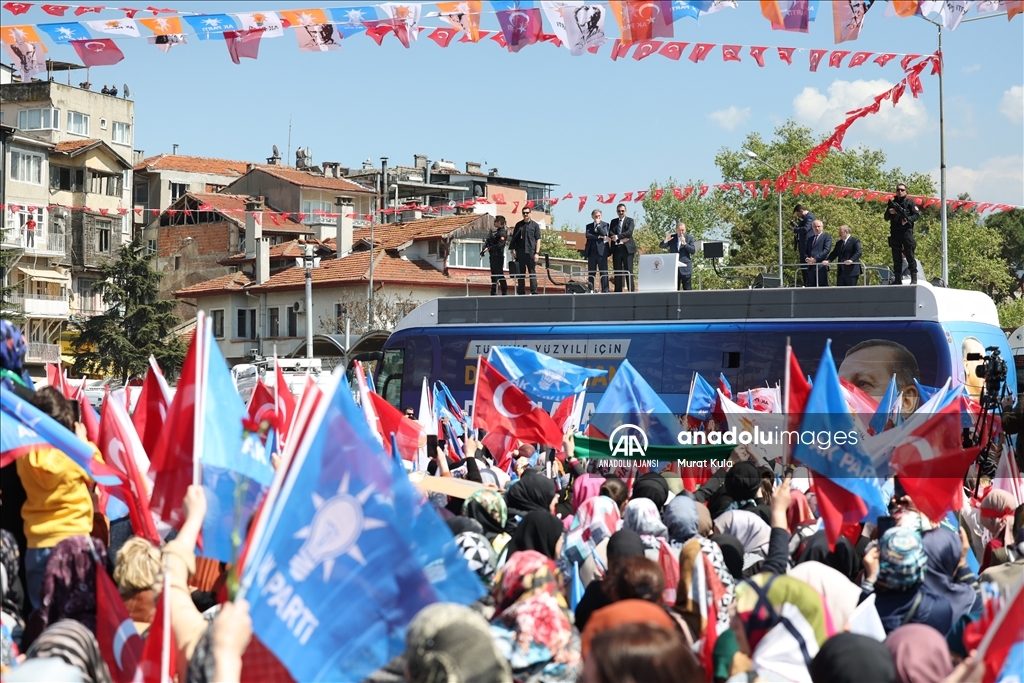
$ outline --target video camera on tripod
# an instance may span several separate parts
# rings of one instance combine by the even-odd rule
[[[1001,403],[1007,378],[1007,363],[1002,357],[998,347],[990,346],[985,349],[989,355],[984,355],[980,353],[968,353],[966,357],[967,361],[981,362],[975,368],[975,376],[985,379],[985,386],[981,398],[981,402],[984,407],[990,410],[998,409]]]

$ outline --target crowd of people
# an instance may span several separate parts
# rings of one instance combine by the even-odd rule
[[[428,471],[461,472],[478,486],[464,499],[433,492],[425,501],[447,522],[453,541],[488,593],[470,606],[436,603],[420,611],[406,629],[405,651],[369,677],[370,682],[653,683],[676,681],[777,681],[923,683],[982,681],[984,663],[972,654],[979,641],[976,627],[994,598],[1008,601],[1024,582],[1024,508],[1013,495],[984,481],[976,499],[966,493],[955,520],[936,523],[921,514],[896,481],[888,517],[848,527],[832,545],[820,523],[821,504],[808,471],[739,460],[688,491],[678,473],[604,469],[576,458],[574,435],[568,433],[559,451],[523,444],[515,454],[512,478],[468,431],[459,458],[439,449]],[[93,482],[56,449],[37,449],[2,471],[2,664],[4,681],[78,681],[101,683],[114,680],[97,635],[97,582],[104,572],[113,580],[138,635],[147,638],[163,591],[167,591],[179,681],[289,680],[286,670],[253,635],[246,602],[227,600],[228,565],[195,557],[207,504],[202,486],[190,486],[184,500],[185,523],[166,534],[161,547],[134,536],[128,519],[108,520],[100,511]],[[82,438],[83,429],[68,400],[50,386],[34,390],[22,368],[25,341],[16,329],[4,322],[0,342],[0,381]]]

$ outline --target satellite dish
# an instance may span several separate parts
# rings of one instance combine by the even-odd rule
[[[124,98],[126,99],[131,96],[130,95],[130,90],[128,84],[124,84],[123,87]]]
[[[273,146],[273,156],[275,157],[280,157],[279,150],[276,144],[274,145]]]
[[[450,208],[454,208],[456,205],[456,201],[454,200],[449,200],[448,205]]]

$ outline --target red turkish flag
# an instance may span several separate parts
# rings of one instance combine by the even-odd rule
[[[100,13],[106,7],[102,6],[78,6],[74,13],[77,16],[81,16],[87,13]]]
[[[823,49],[812,49],[810,52],[810,72],[816,72],[820,62],[823,57],[828,51]]]
[[[842,60],[851,53],[848,51],[836,50],[838,51],[832,51],[829,58],[829,67],[840,68]]]
[[[69,41],[76,51],[85,66],[90,67],[116,64],[124,59],[124,55],[112,39],[90,39]]]
[[[739,53],[742,46],[738,45],[722,45],[723,61],[731,61],[742,62]]]
[[[660,201],[662,198],[664,194],[664,189],[656,189],[653,193],[653,199],[656,201]]]
[[[871,52],[856,52],[853,56],[848,64],[848,68],[859,66],[865,63],[869,57],[874,53]]]
[[[643,200],[648,193],[648,190],[637,191],[634,201],[639,202]]]
[[[873,61],[880,66],[884,67],[886,64],[897,56],[896,54],[888,53],[879,56],[875,59]]]
[[[95,632],[101,655],[109,670],[112,679],[117,683],[130,683],[134,678],[142,656],[143,642],[128,613],[115,584],[102,566],[97,566],[95,574],[96,624]]]
[[[633,192],[627,192],[621,197],[621,201],[624,202],[632,201],[633,199]]]
[[[671,188],[672,193],[677,199],[682,200],[684,199],[683,191],[682,188],[676,187]]]
[[[424,429],[417,421],[409,419],[400,411],[375,392],[370,392],[369,395],[378,418],[378,422],[383,439],[384,447],[388,454],[393,457],[391,439],[391,435],[394,434],[400,455],[403,459],[411,462],[416,460],[419,447],[426,444],[426,434]]]
[[[580,196],[578,197],[579,201],[579,206],[578,211],[582,211],[587,201],[588,197],[584,195],[585,196]]]
[[[824,525],[829,549],[833,551],[839,538],[846,535],[852,529],[860,530],[860,522],[869,512],[863,500],[826,477],[812,471],[813,480],[812,487],[818,502],[820,516]]]
[[[764,61],[763,54],[767,47],[763,46],[750,46],[750,54],[760,68],[765,66]]]
[[[979,453],[980,447],[963,450],[961,438],[962,429],[961,414],[963,409],[961,399],[946,406],[901,440],[901,444],[893,451],[890,466],[916,507],[933,521],[941,520],[949,510],[959,509],[962,500],[964,475]]]
[[[240,31],[224,31],[223,36],[232,62],[236,64],[240,64],[240,58],[257,59],[259,48],[261,38],[265,29],[260,28]]]
[[[683,51],[690,43],[673,41],[667,43],[659,50],[659,54],[675,61],[678,61],[682,55]]]
[[[542,409],[536,408],[527,396],[481,357],[475,386],[474,401],[473,427],[510,434],[527,443],[538,443],[556,447],[562,443],[562,433],[550,415]]]
[[[133,8],[119,8],[125,12],[126,18],[134,18],[139,11],[141,10]]]
[[[653,54],[659,50],[663,44],[663,41],[645,40],[638,43],[637,44],[632,56],[634,60],[639,61]]]
[[[709,52],[716,45],[714,44],[698,43],[693,49],[688,57],[692,62],[697,63],[704,60]]]
[[[792,65],[792,55],[796,48],[786,47],[779,47],[778,50],[779,56],[781,60],[786,62],[788,65]]]
[[[455,36],[459,32],[452,28],[437,28],[429,34],[428,38],[432,40],[442,48],[447,48]]]
[[[296,401],[284,377],[282,369],[275,361],[275,386],[274,390],[275,408],[279,425],[278,429],[282,439],[286,439],[290,432],[290,427],[296,413]]]
[[[265,420],[268,421],[276,430],[278,427],[276,416],[276,408],[274,396],[269,387],[261,380],[257,380],[257,384],[251,395],[247,410],[249,416],[252,421],[258,424]]]
[[[597,199],[598,203],[608,204],[613,203],[617,193],[612,193],[606,197],[603,195],[598,194]]]
[[[900,63],[901,68],[906,72],[909,68],[909,64],[914,60],[922,56],[919,54],[908,54],[904,55]]]
[[[54,5],[48,4],[41,6],[42,11],[53,16],[64,16],[64,14],[71,6],[65,5]]]
[[[491,33],[488,31],[479,31],[478,41],[473,41],[470,35],[465,33],[461,37],[458,42],[463,43],[477,42],[487,37]]]
[[[18,15],[28,12],[32,5],[28,3],[23,3],[9,2],[3,5],[3,8],[9,11],[13,14]]]
[[[620,58],[624,58],[627,56],[630,46],[628,43],[624,43],[620,40],[616,39],[613,44],[611,55],[611,59],[614,61]]]
[[[170,618],[170,595],[169,574],[165,573],[164,587],[159,596],[153,621],[150,626],[142,652],[140,667],[143,683],[162,683],[175,680],[176,676],[177,649]],[[167,671],[163,670],[165,660],[167,664]]]
[[[150,368],[145,378],[132,415],[132,422],[144,449],[148,453],[155,452],[160,433],[171,402],[168,388],[157,365],[151,358]]]
[[[512,461],[511,452],[519,447],[519,442],[514,436],[498,431],[489,431],[481,441],[495,459],[496,468],[507,472]]]
[[[395,26],[391,24],[376,21],[372,22],[362,22],[366,29],[366,33],[380,46],[384,37],[389,33],[395,32]]]
[[[514,201],[513,204],[512,213],[515,214],[518,212],[518,208],[520,203],[519,201]]]
[[[490,39],[497,43],[502,47],[507,47],[507,42],[503,32],[498,31],[495,36]]]

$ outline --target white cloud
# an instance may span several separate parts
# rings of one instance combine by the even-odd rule
[[[728,131],[732,131],[744,123],[750,118],[751,109],[748,107],[741,109],[733,105],[726,109],[715,111],[707,115],[707,118]]]
[[[963,67],[959,70],[963,73],[971,73],[979,71],[981,69],[981,65],[976,63],[972,65]]]
[[[797,121],[820,131],[830,130],[846,119],[846,112],[871,104],[875,96],[893,87],[893,83],[883,79],[851,81],[836,80],[828,87],[827,95],[814,88],[808,87],[795,97],[793,102],[794,114]],[[892,140],[904,140],[914,137],[926,129],[929,119],[921,100],[914,99],[908,90],[894,108],[890,100],[883,101],[878,113],[867,116],[858,122],[853,130],[863,131]]]
[[[1004,92],[999,108],[1001,113],[1005,115],[1009,120],[1015,124],[1021,124],[1024,120],[1024,87],[1020,86],[1012,86],[1010,89]]]
[[[947,168],[947,197],[954,198],[964,192],[969,193],[972,199],[983,202],[1003,203],[1015,205],[1024,205],[1024,156],[1015,155],[1011,156],[993,157],[984,161],[976,168],[953,166]],[[939,169],[935,168],[930,172],[937,189],[939,184]]]

